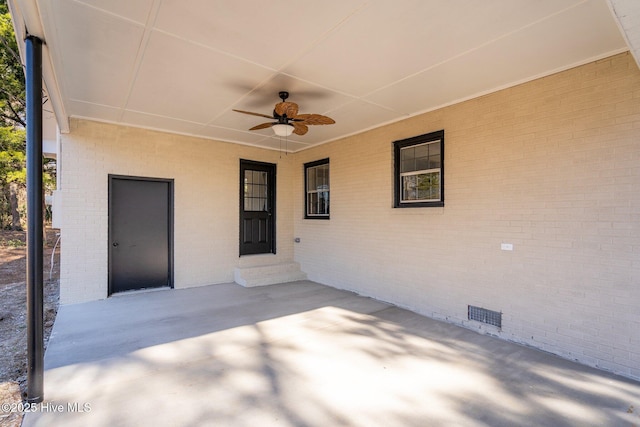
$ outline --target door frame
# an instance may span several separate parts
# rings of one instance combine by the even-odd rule
[[[108,247],[108,296],[113,295],[112,276],[112,230],[113,226],[112,222],[113,218],[112,211],[112,188],[114,180],[149,181],[154,182],[163,182],[168,184],[168,207],[169,211],[168,216],[168,266],[169,270],[168,272],[169,288],[174,289],[174,179],[146,177],[125,175],[109,174],[108,177],[108,239],[107,243]]]
[[[238,245],[239,257],[246,256],[255,255],[276,254],[276,215],[277,211],[276,196],[277,174],[277,164],[250,160],[241,158],[239,164],[238,182],[239,186],[239,199],[238,238]],[[244,176],[243,171],[253,165],[264,168],[270,168],[272,172],[273,184],[268,186],[268,199],[271,203],[271,226],[270,224],[271,239],[270,252],[266,252],[253,254],[242,254],[243,230],[244,194]]]

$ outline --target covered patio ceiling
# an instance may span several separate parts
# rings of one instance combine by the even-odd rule
[[[232,112],[238,109],[270,114],[281,90],[290,91],[290,100],[299,104],[302,113],[319,113],[335,118],[336,125],[312,127],[305,136],[289,136],[288,147],[293,151],[334,140],[627,50],[632,38],[621,32],[623,17],[616,16],[614,4],[632,5],[626,0],[486,0],[481,2],[465,0],[373,0],[325,0],[321,2],[266,0],[135,0],[9,0],[19,40],[30,33],[45,40],[44,79],[61,132],[67,132],[71,116],[269,148],[281,147],[271,130],[247,131],[266,119]]]

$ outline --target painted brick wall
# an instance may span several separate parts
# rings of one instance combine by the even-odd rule
[[[235,267],[291,261],[293,257],[291,174],[293,156],[281,156],[275,151],[163,133],[80,120],[72,120],[70,134],[61,135],[62,156],[62,175],[61,179],[62,215],[61,303],[72,303],[105,298],[107,294],[108,266],[108,175],[113,174],[174,179],[174,251],[175,289],[233,281],[233,271]],[[239,187],[239,162],[240,158],[277,163],[277,255],[238,257],[239,214],[238,199]]]
[[[303,220],[303,196],[294,197],[294,236],[302,239],[295,246],[295,258],[312,280],[388,301],[426,315],[543,349],[580,362],[638,379],[640,375],[640,175],[640,72],[629,53],[612,57],[298,153],[292,191],[303,194],[303,163],[330,157],[331,217],[329,221]],[[393,141],[445,129],[445,208],[393,209]],[[503,312],[503,330],[467,320],[467,304]],[[501,242],[514,244],[514,251],[501,251]]]

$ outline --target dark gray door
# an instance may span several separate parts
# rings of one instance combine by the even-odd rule
[[[276,164],[240,160],[240,255],[268,253],[275,253],[275,188]]]
[[[148,288],[172,286],[172,180],[165,180],[110,176],[109,193],[109,294],[131,290]]]

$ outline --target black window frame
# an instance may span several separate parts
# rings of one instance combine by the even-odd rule
[[[306,163],[304,165],[304,219],[321,220],[330,220],[330,195],[331,191],[330,166],[330,158],[325,158],[323,159]],[[329,187],[328,191],[329,195],[329,205],[327,214],[309,214],[308,195],[308,169],[327,164],[329,167]]]
[[[445,158],[444,151],[444,130],[437,131],[393,142],[394,150],[394,208],[409,208],[432,207],[443,207],[445,199],[444,158]],[[440,199],[432,201],[410,202],[402,202],[401,197],[401,149],[412,146],[428,143],[432,143],[439,140],[440,144]]]

